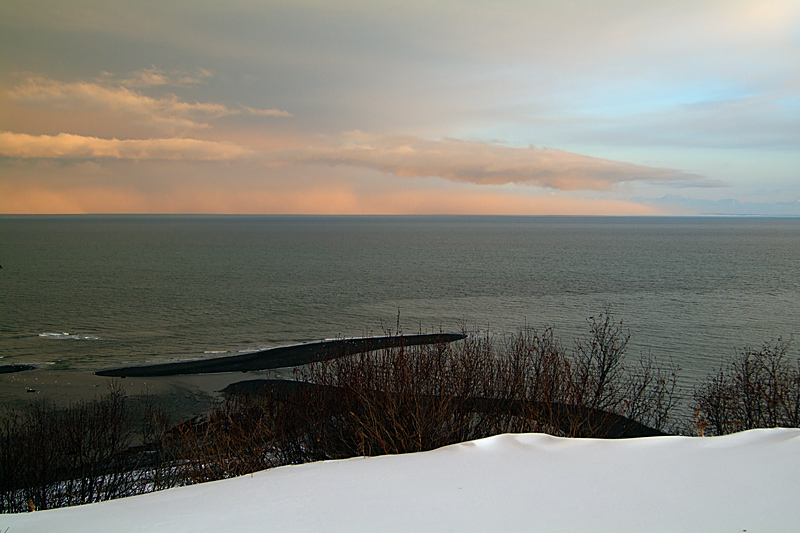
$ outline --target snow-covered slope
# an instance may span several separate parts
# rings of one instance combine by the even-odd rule
[[[616,441],[564,439],[538,434],[504,435],[451,446],[425,453],[344,460],[278,468],[239,478],[85,506],[15,515],[0,515],[0,532],[78,531],[85,532],[134,531],[194,532],[263,531],[571,531],[800,531],[800,429],[757,430],[716,438],[660,437]]]

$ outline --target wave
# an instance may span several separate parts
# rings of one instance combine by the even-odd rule
[[[38,337],[43,338],[53,339],[60,340],[86,340],[90,341],[97,340],[103,340],[102,338],[94,336],[89,336],[66,332],[46,332],[38,334]]]

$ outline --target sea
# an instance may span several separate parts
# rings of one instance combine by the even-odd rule
[[[525,328],[541,330],[550,326],[567,350],[589,333],[589,320],[600,313],[610,314],[631,333],[628,358],[646,356],[679,369],[679,386],[685,395],[740,351],[777,338],[788,340],[800,336],[800,218],[744,217],[300,216],[0,216],[0,365],[29,364],[35,371],[0,375],[0,402],[13,391],[64,393],[52,382],[117,366],[208,358],[321,339],[401,333],[465,331],[498,339]],[[798,357],[797,344],[791,345],[790,357]]]

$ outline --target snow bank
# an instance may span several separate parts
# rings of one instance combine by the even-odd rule
[[[278,468],[243,477],[85,506],[14,515],[0,515],[0,532],[16,533],[46,531],[120,532],[323,531],[477,531],[508,530],[569,531],[796,531],[800,524],[800,429],[769,429],[711,438],[659,437],[615,441],[559,438],[539,434],[503,435],[416,454],[352,459]]]

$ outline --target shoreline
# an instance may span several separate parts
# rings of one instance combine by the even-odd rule
[[[231,384],[242,380],[244,373],[236,372],[214,374],[136,378],[113,378],[98,376],[91,372],[80,370],[54,370],[46,368],[35,368],[29,371],[0,374],[0,396],[6,409],[26,409],[31,402],[45,401],[59,407],[67,407],[80,401],[96,399],[106,394],[111,383],[119,384],[129,398],[149,396],[172,416],[183,419],[202,414],[215,401],[222,397],[220,390]],[[292,369],[246,373],[254,378],[271,379],[291,379],[293,375]]]
[[[58,370],[26,364],[3,365],[10,370],[0,373],[0,394],[7,408],[26,408],[32,401],[43,400],[65,407],[82,400],[91,400],[106,393],[111,382],[116,382],[129,397],[149,396],[175,418],[189,418],[202,414],[217,400],[224,397],[223,389],[248,380],[293,380],[295,368],[315,361],[402,345],[409,346],[447,342],[463,339],[464,334],[431,334],[333,339],[278,347],[239,355],[189,361],[117,368],[97,371],[77,370]]]

